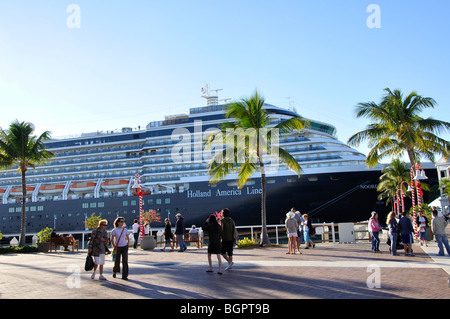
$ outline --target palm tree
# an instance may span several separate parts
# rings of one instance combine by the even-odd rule
[[[440,187],[441,187],[443,191],[443,195],[448,196],[446,197],[450,196],[450,178],[443,178],[440,183]]]
[[[380,177],[380,182],[377,187],[377,190],[382,193],[378,197],[379,200],[387,199],[386,201],[386,205],[393,200],[397,194],[397,190],[399,190],[399,187],[403,181],[409,181],[410,177],[410,172],[408,168],[406,163],[398,159],[394,159],[391,164],[382,169],[382,174]],[[406,193],[406,190],[403,184],[403,193]]]
[[[356,108],[356,114],[357,118],[364,117],[373,121],[366,129],[351,136],[348,142],[349,145],[358,147],[362,141],[367,140],[368,144],[371,149],[367,157],[366,162],[367,166],[372,167],[379,163],[381,159],[387,156],[394,158],[398,157],[406,152],[412,166],[423,156],[434,162],[434,154],[440,154],[448,158],[450,151],[450,143],[436,135],[445,131],[450,132],[450,123],[430,118],[421,118],[420,113],[425,109],[435,107],[436,102],[431,97],[422,97],[413,91],[403,99],[403,93],[399,90],[392,91],[388,88],[385,88],[386,93],[379,104],[373,102],[359,103]]]
[[[206,144],[210,146],[214,144],[226,147],[217,152],[208,163],[208,171],[211,183],[218,183],[231,173],[237,173],[238,188],[242,188],[250,177],[259,171],[261,175],[261,220],[262,228],[261,245],[270,245],[267,231],[266,214],[266,174],[267,170],[266,163],[269,158],[277,163],[282,162],[299,176],[301,168],[293,156],[279,146],[277,142],[280,135],[304,129],[308,122],[298,116],[283,121],[270,128],[269,114],[263,106],[265,101],[263,97],[256,91],[253,96],[226,105],[226,117],[235,119],[221,125],[221,131],[211,134]]]
[[[395,159],[388,165],[381,170],[382,174],[380,177],[380,182],[377,187],[377,189],[380,193],[378,197],[379,201],[380,200],[386,199],[386,205],[395,199],[395,195],[396,196],[401,194],[396,192],[398,191],[401,184],[403,193],[410,197],[412,195],[407,193],[406,185],[404,183],[402,186],[402,182],[410,182],[410,166],[405,162],[399,159]],[[424,190],[429,191],[430,189],[429,185],[425,183],[421,183],[421,188]],[[393,205],[393,201],[391,204]]]
[[[25,246],[26,224],[26,197],[27,193],[26,186],[26,173],[29,168],[33,168],[38,164],[43,162],[54,156],[53,152],[46,151],[44,142],[51,137],[48,131],[41,134],[39,137],[33,136],[34,128],[33,124],[25,122],[20,122],[16,121],[11,123],[8,130],[4,130],[0,128],[0,168],[7,169],[18,165],[18,170],[21,174],[22,188],[22,203],[21,225],[19,246]]]

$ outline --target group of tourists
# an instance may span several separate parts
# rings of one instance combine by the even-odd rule
[[[392,211],[387,216],[386,224],[388,228],[389,238],[388,243],[390,246],[391,255],[398,256],[397,249],[403,245],[405,256],[415,256],[412,250],[412,245],[414,242],[414,235],[416,231],[414,227],[408,210],[398,215]],[[450,256],[450,248],[445,231],[447,223],[444,217],[439,215],[437,210],[433,206],[431,229],[436,239],[439,249],[438,256],[444,256],[444,247]],[[379,252],[380,239],[379,235],[383,228],[380,224],[378,218],[378,214],[374,210],[369,220],[368,228],[371,235],[371,248],[374,253]],[[428,237],[429,221],[422,211],[419,211],[415,221],[419,238],[420,245],[428,246]]]
[[[303,238],[305,243],[305,249],[314,248],[315,246],[311,238],[315,233],[314,229],[312,226],[311,221],[306,213],[302,215],[294,206],[286,215],[285,225],[286,227],[288,238],[288,252],[285,254],[296,254],[296,249],[298,254],[301,254],[300,250],[301,238]]]
[[[112,252],[114,264],[113,271],[113,277],[116,278],[116,273],[121,273],[122,279],[128,280],[129,267],[128,266],[128,250],[130,234],[126,226],[124,217],[118,217],[114,222],[114,227],[109,238],[108,233],[106,229],[108,224],[107,220],[100,220],[97,228],[92,231],[88,244],[88,254],[92,256],[94,260],[94,268],[90,279],[95,279],[97,270],[99,270],[99,280],[106,280],[103,272],[106,255],[112,254],[108,247],[110,243],[113,248]],[[222,257],[229,263],[224,270],[231,270],[233,265],[233,250],[236,240],[236,228],[233,219],[231,219],[229,209],[225,208],[221,210],[222,218],[219,223],[215,215],[210,215],[206,220],[202,228],[209,236],[207,255],[209,266],[207,273],[213,272],[212,261],[212,254],[216,255],[218,260],[218,274],[222,276]],[[164,251],[168,244],[173,250],[173,236],[176,235],[179,246],[179,252],[183,252],[188,248],[183,241],[185,230],[184,219],[181,214],[177,214],[174,235],[172,232],[170,220],[166,217],[163,235],[165,239]],[[139,225],[135,222],[132,228],[135,239],[134,249],[136,247],[139,231],[134,225]]]

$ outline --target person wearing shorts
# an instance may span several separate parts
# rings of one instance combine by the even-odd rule
[[[285,254],[295,254],[296,250],[297,247],[298,249],[298,236],[297,231],[299,227],[299,226],[296,219],[295,220],[295,215],[296,214],[291,211],[289,211],[286,215],[285,225],[287,230],[288,236],[288,252]]]
[[[228,264],[225,270],[231,270],[234,263],[233,260],[233,247],[235,244],[234,234],[235,232],[235,224],[233,220],[230,216],[229,208],[225,208],[221,211],[224,217],[221,222],[222,232],[222,244],[221,253],[223,257],[228,263]]]
[[[99,268],[100,275],[98,280],[107,280],[103,275],[103,269],[105,262],[106,246],[108,243],[108,234],[106,230],[107,222],[106,220],[99,220],[98,228],[93,230],[88,245],[88,253],[94,257],[94,261],[95,265],[91,277],[94,281],[95,277],[97,268]]]
[[[411,220],[409,217],[409,212],[404,212],[402,217],[399,222],[399,226],[401,230],[401,234],[403,245],[404,243],[405,256],[415,256],[412,252],[412,247],[413,239],[412,234],[414,230]]]

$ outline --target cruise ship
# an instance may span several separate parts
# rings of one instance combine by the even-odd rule
[[[182,214],[188,227],[193,224],[201,225],[209,215],[227,207],[238,225],[261,225],[261,194],[260,175],[252,176],[243,188],[238,189],[235,174],[216,184],[210,184],[207,166],[209,159],[203,140],[208,131],[231,119],[225,117],[225,104],[220,104],[217,96],[208,92],[204,96],[207,100],[206,106],[192,108],[185,114],[166,116],[164,120],[149,122],[145,129],[125,127],[120,131],[96,132],[68,138],[54,138],[46,143],[47,149],[53,152],[56,156],[44,164],[27,172],[27,232],[37,232],[46,226],[62,231],[85,230],[85,219],[94,214],[108,220],[111,226],[116,217],[124,216],[128,225],[139,218],[139,197],[133,187],[136,176],[140,177],[140,183],[143,194],[142,210],[155,209],[163,219],[168,216],[173,225],[177,212]],[[279,145],[295,157],[302,168],[300,177],[281,164],[267,174],[267,224],[278,224],[284,221],[286,213],[294,206],[302,213],[308,213],[315,222],[338,222],[367,220],[373,210],[385,215],[390,208],[383,201],[378,201],[376,188],[381,174],[382,165],[369,170],[365,165],[365,156],[337,139],[335,126],[307,118],[310,124],[306,129],[279,138]],[[14,168],[0,171],[0,230],[5,234],[19,232],[21,219],[21,178]],[[273,125],[287,118],[298,116],[296,112],[265,103],[265,108],[270,114]],[[436,170],[427,170],[428,176],[436,174]]]

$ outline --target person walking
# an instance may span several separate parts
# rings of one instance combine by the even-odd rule
[[[438,214],[437,210],[433,211],[432,230],[435,236],[439,249],[438,256],[444,256],[445,254],[444,249],[444,245],[449,257],[450,255],[450,247],[447,236],[445,230],[447,226],[447,223],[444,217],[438,216]]]
[[[171,224],[169,218],[165,218],[165,226],[163,234],[165,241],[164,246],[161,250],[161,251],[165,251],[167,245],[169,245],[172,251],[173,250],[174,250],[173,244],[172,239],[173,241],[173,234],[171,230]]]
[[[228,208],[224,208],[221,212],[223,217],[224,217],[221,222],[222,232],[223,233],[222,238],[221,249],[221,253],[223,257],[228,263],[228,264],[225,270],[231,270],[234,263],[233,260],[233,247],[235,243],[235,237],[234,239],[235,229],[236,229],[234,220],[230,216],[230,212]]]
[[[427,241],[428,241],[427,234],[428,224],[428,220],[426,216],[424,216],[422,211],[420,211],[419,210],[418,215],[416,218],[416,223],[419,227],[419,235],[420,243],[421,247],[424,243],[427,247],[428,246]]]
[[[116,251],[116,258],[115,263],[113,269],[113,277],[116,278],[116,273],[120,273],[120,263],[122,259],[122,279],[128,280],[129,267],[128,266],[128,249],[129,235],[128,231],[125,226],[125,221],[123,217],[118,217],[114,222],[114,228],[111,233],[111,242],[113,246]]]
[[[404,246],[405,254],[405,256],[415,256],[412,252],[412,248],[413,238],[412,233],[414,233],[414,230],[413,225],[410,218],[409,217],[410,213],[406,211],[402,215],[402,217],[399,221],[399,225],[401,232],[402,241]]]
[[[394,256],[398,256],[396,249],[397,249],[398,228],[398,223],[397,221],[395,212],[391,211],[388,215],[386,222],[388,226],[389,232],[389,237],[391,241],[390,248],[391,254]]]
[[[135,250],[137,247],[138,242],[139,238],[139,232],[140,228],[139,221],[136,219],[134,219],[134,224],[133,222],[132,229],[134,238],[134,242],[133,247]]]
[[[380,245],[379,233],[382,229],[379,224],[378,218],[378,214],[374,211],[373,211],[369,220],[368,229],[372,237],[371,243],[373,244],[371,246],[372,252],[379,252],[379,243]]]
[[[209,268],[206,272],[210,273],[213,272],[212,263],[212,254],[216,254],[218,260],[218,264],[219,268],[218,274],[222,276],[222,270],[221,272],[222,267],[221,252],[221,238],[223,233],[222,228],[218,223],[215,215],[210,215],[206,220],[206,221],[202,227],[204,231],[208,232],[208,258]]]
[[[288,236],[288,252],[285,253],[288,254],[295,254],[296,248],[298,249],[299,248],[298,239],[298,232],[299,226],[297,220],[295,219],[295,215],[296,214],[291,211],[289,211],[286,215],[285,225],[287,230]]]
[[[94,266],[93,272],[90,279],[95,279],[96,271],[99,267],[99,274],[100,272],[99,280],[107,280],[103,275],[103,271],[105,262],[105,257],[109,240],[108,239],[108,234],[106,230],[107,220],[100,220],[97,228],[92,231],[90,239],[88,243],[88,254],[93,256],[95,265]]]
[[[180,213],[177,213],[176,216],[177,219],[175,227],[175,233],[179,246],[179,252],[184,252],[187,248],[186,244],[184,243],[183,238],[185,230],[185,226],[184,219]]]
[[[305,245],[305,249],[309,249],[309,247],[311,247],[315,248],[315,245],[311,239],[310,237],[311,233],[312,235],[313,229],[311,222],[308,218],[308,216],[307,214],[303,214],[303,216],[302,216],[304,220],[303,225],[303,230]]]

